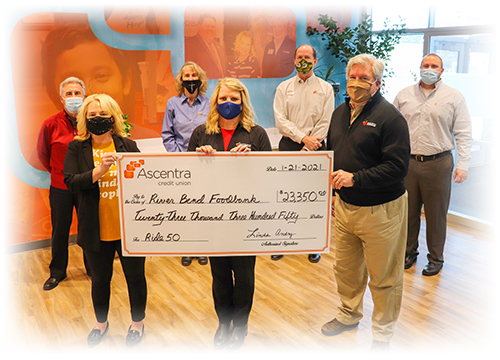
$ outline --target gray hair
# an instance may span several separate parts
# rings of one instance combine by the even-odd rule
[[[60,83],[60,91],[59,93],[61,97],[65,97],[63,95],[63,87],[67,84],[72,83],[80,84],[83,90],[83,93],[84,97],[86,93],[86,88],[84,82],[78,78],[74,77],[68,77]]]
[[[371,65],[372,69],[373,76],[376,81],[382,79],[383,75],[384,67],[385,67],[383,61],[377,58],[370,54],[360,54],[350,59],[347,65],[346,72],[346,76],[348,80],[350,72],[354,65]]]

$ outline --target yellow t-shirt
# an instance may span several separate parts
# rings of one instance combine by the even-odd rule
[[[107,173],[102,176],[98,181],[100,193],[99,212],[100,233],[101,241],[112,241],[121,239],[119,212],[118,190],[117,183],[117,169],[116,164],[113,164]],[[93,145],[93,154],[94,166],[96,167],[101,164],[101,160],[102,154],[115,151],[114,141],[109,143],[97,145],[98,146]]]

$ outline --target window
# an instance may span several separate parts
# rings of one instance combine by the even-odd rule
[[[495,113],[487,110],[493,100],[488,98],[492,92],[488,88],[493,72],[492,64],[493,54],[493,34],[471,34],[469,35],[431,36],[429,52],[438,54],[443,60],[444,73],[442,77],[444,82],[448,85],[459,90],[465,97],[471,118],[472,125],[473,145],[471,151],[471,161],[469,165],[468,179],[462,184],[452,183],[452,196],[450,204],[450,210],[473,218],[477,218],[491,223],[495,220],[490,210],[494,205],[490,195],[493,183],[489,183],[487,179],[493,179],[488,174],[494,168],[492,158],[494,141],[493,137],[495,121]],[[455,151],[455,164],[458,159]]]
[[[473,6],[471,3],[467,4],[459,4],[455,3],[451,6],[449,2],[437,3],[434,7],[434,27],[458,27],[489,24],[493,24],[493,14],[497,12],[492,9],[489,11],[482,6]]]
[[[373,7],[372,11],[373,29],[375,31],[384,29],[384,22],[388,19],[392,24],[399,23],[401,18],[406,25],[406,28],[416,29],[421,28],[427,28],[429,24],[429,6],[418,4],[420,3],[410,4],[406,2],[404,5],[400,5],[380,7]]]
[[[392,71],[393,73],[392,77],[385,79],[384,90],[384,95],[387,100],[392,102],[400,90],[409,85],[415,83],[419,80],[420,66],[424,45],[424,34],[412,34],[402,36],[400,43],[395,48],[391,55],[391,61],[389,62],[387,71]]]
[[[456,4],[452,6],[436,5],[432,7],[413,5],[408,8],[406,3],[404,7],[389,10],[385,7],[373,5],[372,14],[374,30],[381,30],[386,19],[391,23],[398,23],[401,18],[406,25],[406,32],[392,54],[388,67],[395,74],[390,78],[385,79],[384,97],[391,103],[400,90],[419,81],[420,62],[424,54],[435,53],[442,57],[445,71],[442,77],[446,84],[460,91],[465,96],[472,123],[473,143],[467,181],[461,184],[452,183],[450,211],[459,215],[488,223],[494,223],[493,200],[491,194],[493,183],[493,137],[496,120],[494,111],[488,111],[489,104],[494,104],[492,88],[488,88],[493,79],[494,45],[493,29],[487,25],[493,24],[492,15],[480,7],[463,6]],[[458,158],[455,150],[454,155],[456,164]]]

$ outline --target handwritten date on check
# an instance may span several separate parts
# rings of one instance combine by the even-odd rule
[[[332,190],[328,180],[333,164],[333,151],[318,152],[282,152],[218,153],[211,155],[192,153],[169,153],[161,154],[139,153],[123,153],[118,161],[118,190],[123,252],[129,256],[217,256],[322,253],[329,252]]]

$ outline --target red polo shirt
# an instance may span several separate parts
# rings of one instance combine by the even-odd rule
[[[64,183],[64,161],[67,150],[68,144],[73,139],[76,134],[76,130],[71,123],[65,111],[63,110],[44,121],[41,127],[37,143],[37,153],[40,160],[44,166],[51,175],[51,186],[61,189],[68,189]]]

